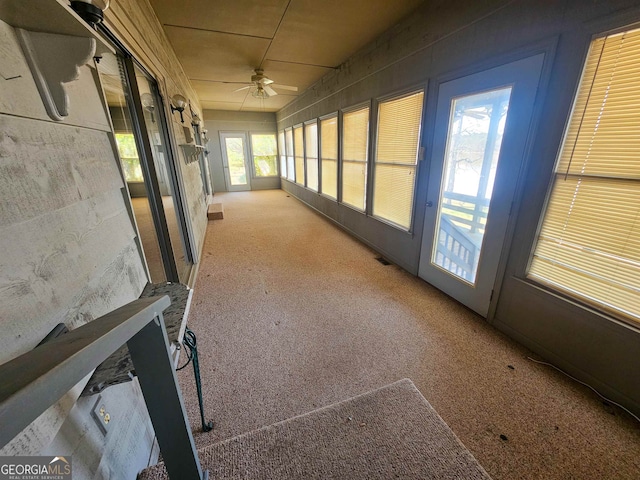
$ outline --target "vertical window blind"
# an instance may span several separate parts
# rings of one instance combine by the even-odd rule
[[[285,130],[285,140],[287,159],[287,179],[291,181],[295,181],[294,153],[293,144],[293,133],[291,128]]]
[[[387,220],[407,230],[411,227],[419,139],[424,93],[420,91],[403,97],[381,102],[378,109],[378,121],[375,162],[374,166],[373,215]]]
[[[299,184],[304,185],[305,181],[304,158],[304,150],[303,131],[303,127],[301,126],[299,127],[294,127],[293,131],[294,141],[295,163],[295,181]]]
[[[342,202],[363,211],[365,210],[366,200],[367,158],[369,115],[369,107],[352,111],[343,114],[342,161]]]
[[[285,135],[283,130],[278,133],[278,146],[280,162],[280,176],[286,179],[287,169],[286,155],[285,146]]]
[[[337,200],[337,173],[338,151],[338,139],[337,116],[320,120],[320,133],[321,181],[321,193]]]
[[[313,122],[305,125],[305,154],[307,178],[307,187],[312,190],[318,192],[318,146],[317,123]]]
[[[552,189],[528,272],[528,277],[559,290],[624,319],[640,324],[640,30],[633,30],[593,40],[557,164]]]

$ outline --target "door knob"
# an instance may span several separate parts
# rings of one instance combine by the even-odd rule
[[[427,201],[426,205],[427,207],[431,207],[433,206],[433,202],[431,201]]]

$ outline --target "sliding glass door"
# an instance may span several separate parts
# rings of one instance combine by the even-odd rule
[[[131,207],[139,238],[139,246],[148,266],[150,281],[155,284],[167,281],[187,283],[192,265],[183,207],[177,190],[177,174],[169,145],[163,108],[155,81],[121,50],[117,54],[105,53],[98,65],[98,71],[113,125],[115,138],[124,178],[127,184]]]

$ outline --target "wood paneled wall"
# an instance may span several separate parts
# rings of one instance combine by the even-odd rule
[[[115,151],[111,128],[95,69],[90,66],[81,66],[79,79],[68,87],[70,114],[63,122],[55,122],[48,117],[12,27],[0,20],[0,177],[0,355],[0,362],[5,362],[35,347],[57,323],[63,322],[73,329],[138,297],[147,281],[146,275],[136,242],[136,235],[126,205],[126,194]],[[83,381],[2,450],[2,454],[39,454],[49,445],[67,418],[74,417],[74,422],[86,429],[95,428],[88,414],[95,399],[75,402],[84,384]],[[126,424],[137,414],[130,404],[114,402],[114,413]],[[59,452],[74,456],[74,462],[91,470],[98,467],[73,451]],[[141,437],[152,435],[149,421],[137,422],[140,431],[131,433]],[[125,387],[130,395],[135,396],[137,387],[133,383]],[[140,443],[139,452],[148,455],[151,444],[145,447]]]
[[[68,85],[70,115],[63,122],[54,122],[48,117],[12,27],[0,20],[0,364],[31,349],[60,321],[74,328],[98,317],[138,297],[148,279],[136,240],[136,234],[127,206],[128,198],[119,166],[109,116],[94,65],[81,67],[79,80]],[[81,478],[133,478],[149,461],[154,437],[138,384],[133,382],[105,390],[102,395],[112,418],[112,427],[105,438],[89,416],[97,397],[77,398],[85,382],[81,383],[4,448],[0,454],[48,454],[73,456],[74,476]],[[200,104],[170,46],[161,26],[147,1],[115,0],[107,14],[106,24],[158,81],[169,123],[173,151],[180,177],[181,195],[186,206],[192,241],[197,255],[204,240],[206,224],[206,208],[198,163],[186,164],[179,144],[185,142],[182,123],[171,115],[167,100],[175,93],[184,94],[201,117]]]

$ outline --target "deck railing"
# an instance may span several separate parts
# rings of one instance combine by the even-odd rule
[[[435,262],[436,264],[468,281],[474,281],[477,265],[477,253],[480,248],[486,222],[490,199],[480,199],[476,197],[452,192],[445,192],[442,205],[438,239]]]

